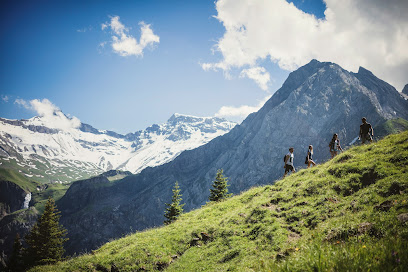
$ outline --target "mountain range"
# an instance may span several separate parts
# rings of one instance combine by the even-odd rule
[[[236,124],[220,118],[212,117],[197,117],[178,114],[173,114],[165,124],[155,124],[143,130],[123,135],[110,131],[98,130],[87,124],[81,123],[78,128],[69,127],[62,129],[51,128],[44,117],[36,117],[26,120],[11,120],[0,118],[0,164],[7,168],[15,168],[28,177],[44,182],[64,182],[87,178],[114,169],[137,173],[147,167],[152,167],[160,165],[173,159],[185,150],[192,149],[204,144],[216,137],[222,135],[231,130]],[[69,118],[60,112],[53,115],[67,120],[60,120],[67,122]]]
[[[70,240],[67,244],[67,251],[71,253],[94,249],[111,239],[139,230],[162,225],[165,206],[171,199],[171,189],[176,181],[180,184],[186,211],[197,208],[206,203],[209,193],[209,189],[218,169],[222,168],[229,179],[230,192],[238,193],[251,187],[266,184],[272,184],[283,175],[283,157],[291,146],[295,148],[295,167],[303,166],[309,144],[314,146],[314,160],[320,163],[330,158],[328,145],[334,133],[337,133],[344,149],[357,142],[361,119],[364,115],[375,129],[397,118],[408,119],[408,100],[392,86],[380,79],[364,68],[360,68],[358,73],[348,72],[335,63],[313,61],[291,73],[283,85],[259,111],[248,116],[241,124],[234,127],[230,132],[199,147],[182,153],[172,161],[153,168],[147,168],[139,173],[114,182],[102,177],[91,178],[73,183],[57,204],[62,213],[62,223],[68,230]]]

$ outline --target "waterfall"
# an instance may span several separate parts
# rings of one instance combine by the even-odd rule
[[[29,208],[29,204],[31,200],[32,195],[31,192],[27,194],[26,194],[23,205],[22,204],[22,209],[26,209]]]

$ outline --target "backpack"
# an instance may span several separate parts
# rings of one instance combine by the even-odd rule
[[[286,162],[287,158],[288,155],[285,155],[283,159],[284,162]]]
[[[309,160],[309,156],[307,155],[305,159],[305,164],[308,164]]]

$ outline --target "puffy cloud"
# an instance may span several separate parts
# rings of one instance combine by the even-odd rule
[[[240,77],[247,77],[254,80],[262,90],[267,91],[268,87],[268,84],[270,80],[270,75],[266,70],[264,67],[253,67],[251,68],[242,70],[240,74]]]
[[[22,99],[16,99],[14,103],[26,108],[27,109],[35,111],[40,118],[41,116],[41,123],[46,126],[50,128],[65,130],[78,128],[81,124],[80,120],[76,117],[68,118],[57,106],[53,104],[47,99],[43,99],[41,100],[35,99],[28,102]]]
[[[119,16],[112,16],[110,22],[105,23],[101,25],[101,29],[103,30],[107,28],[110,28],[112,32],[112,47],[114,52],[122,56],[143,56],[143,51],[147,46],[151,46],[155,44],[160,42],[160,37],[154,34],[150,24],[145,24],[144,22],[140,22],[141,32],[140,43],[133,36],[129,34],[129,29],[122,24]]]
[[[215,114],[215,117],[219,117],[226,118],[226,119],[240,123],[241,122],[251,113],[258,111],[266,102],[268,100],[272,97],[270,95],[266,97],[255,106],[243,105],[238,107],[230,106],[222,106],[219,111]]]
[[[203,69],[223,70],[227,73],[232,69],[240,69],[257,66],[257,62],[263,61],[267,59],[278,64],[280,68],[287,70],[293,70],[307,63],[314,58],[320,61],[329,61],[337,63],[347,70],[357,71],[359,66],[365,67],[381,78],[393,84],[397,89],[401,89],[407,82],[408,64],[408,0],[345,0],[341,1],[333,0],[325,0],[326,4],[325,19],[319,19],[296,8],[293,4],[283,0],[218,0],[215,5],[218,13],[216,17],[225,27],[225,34],[218,41],[214,48],[223,55],[219,62],[202,64]]]

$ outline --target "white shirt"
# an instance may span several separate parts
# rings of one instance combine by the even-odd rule
[[[289,152],[287,155],[288,156],[289,156],[288,160],[286,162],[287,166],[288,165],[294,166],[293,165],[294,154]]]

